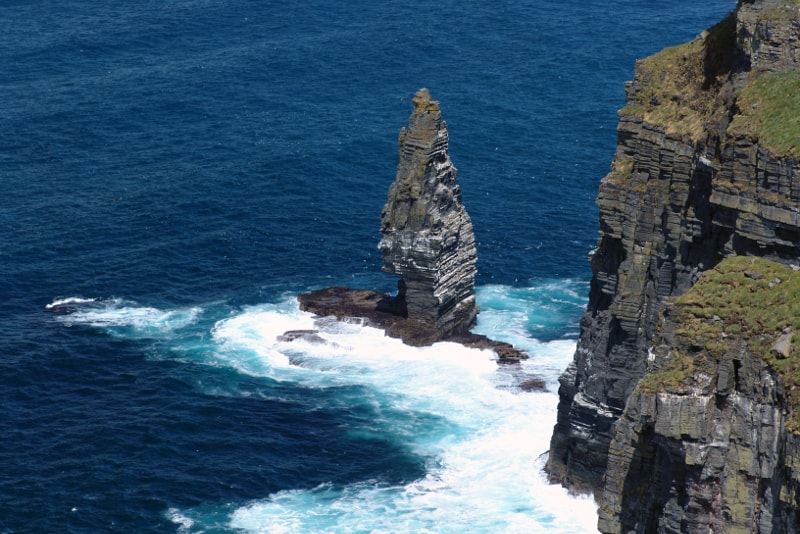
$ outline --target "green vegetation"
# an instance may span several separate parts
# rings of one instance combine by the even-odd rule
[[[689,136],[692,140],[700,140],[704,135],[710,118],[720,111],[720,102],[717,97],[720,87],[726,82],[732,53],[735,48],[735,15],[732,13],[721,22],[706,32],[703,37],[681,45],[665,49],[637,63],[637,80],[641,83],[630,96],[628,104],[620,113],[640,116],[648,122],[664,128],[669,134]]]
[[[800,156],[800,82],[800,72],[793,70],[784,72],[765,73],[750,81],[738,96],[738,105],[741,111],[735,118],[730,127],[731,132],[756,137],[762,146],[777,156]]]
[[[734,94],[729,75],[736,61],[736,15],[732,12],[721,22],[693,41],[669,48],[637,62],[635,81],[626,107],[619,111],[621,115],[635,115],[654,125],[664,128],[668,134],[686,136],[695,141],[702,140],[708,129],[720,125],[724,127],[729,111],[735,104],[739,111],[729,126],[729,133],[751,137],[776,156],[800,156],[800,71],[793,69],[782,72],[752,73],[748,84]],[[781,27],[800,21],[800,0],[784,0],[772,8],[759,14],[759,20]]]
[[[663,127],[671,134],[686,134],[698,139],[702,131],[704,121],[703,114],[691,101],[697,92],[690,89],[692,85],[699,83],[697,75],[701,69],[702,41],[696,40],[689,43],[668,48],[637,63],[637,78],[642,84],[619,114],[635,114],[652,124]]]
[[[688,379],[695,371],[695,360],[689,355],[679,352],[675,352],[665,368],[656,373],[650,373],[639,383],[639,389],[644,393],[652,394],[660,392],[681,392],[686,388]]]
[[[632,158],[626,157],[618,157],[613,160],[611,170],[606,179],[614,183],[626,183],[630,182],[634,162]]]
[[[784,21],[792,19],[797,20],[798,18],[798,8],[800,8],[800,0],[783,0],[781,3],[772,8],[762,12],[760,16],[761,20],[780,21]]]
[[[756,257],[738,256],[723,260],[717,267],[704,273],[693,288],[677,299],[672,310],[677,325],[676,334],[677,345],[686,351],[675,354],[665,369],[646,377],[640,386],[644,392],[669,391],[684,391],[695,373],[702,370],[713,374],[719,359],[738,340],[746,342],[752,353],[760,357],[776,370],[784,386],[791,406],[800,406],[800,273],[780,264]],[[770,351],[777,339],[789,328],[797,337],[790,347],[788,357],[777,356]],[[800,409],[792,412],[789,424],[790,431],[800,431]]]

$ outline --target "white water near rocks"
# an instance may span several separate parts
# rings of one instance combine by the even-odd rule
[[[99,328],[119,337],[173,339],[160,356],[231,368],[248,376],[268,378],[301,389],[358,387],[343,403],[369,404],[376,415],[365,428],[349,429],[363,439],[390,440],[425,459],[426,472],[423,478],[392,485],[373,479],[343,486],[328,485],[275,492],[254,501],[220,508],[172,509],[167,514],[179,530],[198,533],[208,528],[252,532],[537,532],[585,533],[595,530],[596,509],[592,499],[571,497],[561,488],[548,483],[542,470],[555,415],[557,376],[570,359],[576,343],[571,338],[540,342],[529,333],[539,320],[552,320],[556,310],[537,309],[534,304],[566,297],[560,306],[580,306],[572,281],[525,289],[496,286],[480,287],[479,300],[484,308],[477,331],[507,338],[532,355],[519,366],[497,366],[494,353],[445,342],[422,348],[409,347],[371,327],[316,318],[298,310],[294,299],[244,308],[217,322],[199,345],[195,336],[180,335],[180,329],[194,327],[200,309],[161,310],[115,300],[87,299],[88,309],[78,308],[60,319],[70,325],[83,324]],[[516,387],[523,379],[543,377],[548,391],[527,393]],[[277,338],[287,330],[319,330],[317,335],[288,342]],[[327,451],[318,451],[323,461]]]

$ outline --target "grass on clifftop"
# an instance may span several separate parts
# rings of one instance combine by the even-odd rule
[[[629,100],[628,104],[619,114],[631,114],[639,116],[650,123],[664,128],[670,134],[688,134],[694,139],[699,137],[703,129],[704,119],[703,114],[694,101],[694,94],[690,94],[686,89],[697,83],[698,75],[702,70],[701,61],[702,43],[698,40],[666,49],[637,63],[637,79],[642,84]]]
[[[649,123],[663,128],[668,134],[687,136],[694,141],[702,140],[710,128],[724,128],[731,108],[735,105],[739,111],[728,127],[729,134],[749,136],[774,155],[800,157],[800,71],[793,69],[783,72],[752,73],[747,85],[736,92],[734,101],[733,84],[727,79],[736,62],[736,13],[732,12],[722,21],[691,42],[668,48],[637,62],[635,79],[629,92],[627,105],[620,111],[620,115],[632,115],[640,117]],[[781,27],[800,23],[800,0],[786,0],[758,15],[761,21],[771,21]]]
[[[783,0],[779,4],[762,12],[760,16],[761,20],[783,21],[791,19],[797,19],[797,8],[800,7],[800,0]]]
[[[763,74],[750,82],[738,95],[738,106],[741,111],[734,119],[730,127],[732,133],[744,134],[756,138],[761,145],[776,156],[800,156],[800,72],[793,70],[789,71]]]
[[[709,119],[717,112],[719,88],[724,84],[729,70],[730,52],[735,49],[735,39],[736,25],[735,14],[731,13],[724,20],[707,31],[703,36],[684,44],[668,48],[637,62],[634,91],[629,94],[628,106],[619,111],[621,115],[630,114],[639,116],[650,123],[664,128],[668,134],[686,135],[697,141],[704,136]]]
[[[729,341],[739,339],[745,341],[753,354],[760,357],[777,371],[792,407],[798,407],[790,416],[789,429],[794,432],[800,431],[800,273],[780,264],[756,257],[738,256],[726,259],[713,269],[705,272],[692,288],[676,300],[674,312],[678,323],[676,335],[679,346],[692,347],[692,354],[677,353],[663,370],[647,376],[642,382],[644,392],[683,390],[695,371],[715,369],[718,358],[730,347]],[[777,339],[790,329],[794,334],[788,357],[779,357],[771,351]]]

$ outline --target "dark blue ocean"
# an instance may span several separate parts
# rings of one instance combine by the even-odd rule
[[[45,532],[536,532],[585,533],[595,527],[595,505],[548,485],[540,472],[555,417],[557,377],[571,359],[591,276],[587,256],[597,237],[596,190],[615,153],[617,115],[636,59],[691,38],[735,7],[735,1],[535,1],[464,2],[184,0],[113,2],[94,0],[4,0],[0,13],[0,533]],[[377,247],[380,212],[397,165],[397,135],[411,112],[411,97],[421,87],[429,88],[450,128],[450,152],[477,237],[480,317],[477,330],[527,349],[533,357],[519,368],[498,368],[491,354],[446,343],[415,350],[362,326],[318,321],[296,309],[296,293],[333,284],[392,291],[397,280],[383,272]],[[279,342],[275,337],[292,328],[318,328],[326,344]],[[545,376],[549,393],[521,393],[514,385],[530,375]]]

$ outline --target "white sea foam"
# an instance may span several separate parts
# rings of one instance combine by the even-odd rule
[[[65,297],[63,298],[58,298],[53,301],[45,306],[45,310],[55,310],[60,309],[65,307],[86,305],[97,301],[93,298],[73,297]]]
[[[202,312],[201,308],[193,307],[165,310],[139,305],[135,302],[122,299],[88,299],[71,297],[63,299],[58,299],[47,305],[45,309],[63,311],[63,315],[58,315],[58,320],[68,326],[83,325],[101,328],[114,335],[136,338],[162,337],[196,322]]]
[[[426,477],[398,487],[368,481],[339,488],[328,485],[302,490],[280,491],[236,509],[230,516],[229,528],[253,532],[535,532],[583,533],[596,531],[596,507],[590,499],[570,497],[562,488],[548,484],[541,470],[555,419],[557,396],[553,393],[524,393],[512,386],[523,376],[543,375],[551,385],[574,351],[575,341],[562,340],[542,344],[524,333],[523,325],[506,323],[533,357],[516,368],[498,368],[494,353],[442,342],[426,348],[409,347],[373,328],[315,319],[284,304],[248,308],[238,315],[219,322],[213,332],[218,349],[213,357],[246,373],[295,382],[304,387],[360,385],[393,410],[382,423],[411,450],[430,459]],[[413,431],[399,414],[421,414],[432,414],[442,425],[422,435]],[[282,342],[278,337],[287,330],[317,330],[316,334]],[[490,307],[482,312],[483,320],[496,320]]]
[[[167,517],[174,523],[178,525],[178,532],[189,532],[192,527],[193,527],[195,522],[192,519],[181,514],[179,510],[175,508],[170,508],[167,512]]]
[[[496,386],[507,379],[498,373],[491,354],[450,344],[437,344],[430,348],[411,348],[384,338],[378,345],[375,332],[326,336],[339,346],[308,347],[305,365],[320,366],[328,374],[333,366],[321,364],[327,360],[345,360],[337,369],[339,381],[366,384],[385,395],[398,410],[432,413],[449,421],[440,434],[426,437],[424,442],[417,442],[415,436],[404,436],[415,451],[435,458],[426,477],[401,487],[387,487],[369,483],[354,485],[338,492],[329,487],[278,493],[239,509],[231,516],[231,527],[256,532],[294,531],[313,532],[363,531],[368,532],[592,532],[596,522],[596,510],[591,500],[570,498],[563,489],[548,484],[543,475],[541,454],[547,450],[557,400],[553,394],[513,392]],[[536,363],[523,364],[533,373]]]
[[[313,488],[280,491],[235,508],[171,509],[166,515],[184,532],[198,532],[207,529],[255,532],[535,532],[582,533],[595,531],[596,508],[592,500],[570,497],[561,487],[548,484],[541,470],[555,419],[557,397],[554,392],[557,375],[568,363],[576,342],[569,340],[539,342],[528,332],[531,310],[524,310],[524,297],[508,294],[515,302],[508,305],[500,288],[493,288],[495,304],[482,306],[478,329],[512,341],[532,356],[516,366],[498,366],[494,352],[467,348],[451,342],[423,348],[410,347],[369,326],[316,318],[298,310],[294,298],[282,303],[248,307],[216,323],[202,350],[194,350],[197,340],[176,339],[171,351],[188,354],[206,364],[230,367],[250,376],[267,377],[310,389],[357,385],[359,393],[341,402],[368,403],[374,408],[378,432],[391,434],[393,440],[426,460],[426,476],[396,487],[370,479],[342,487],[326,484]],[[142,306],[129,301],[85,299],[57,318],[68,324],[92,325],[119,337],[169,336],[174,330],[197,323],[201,308],[166,310]],[[551,388],[549,392],[523,392],[515,385],[530,376],[542,376]],[[313,331],[289,341],[281,335],[291,331]]]

